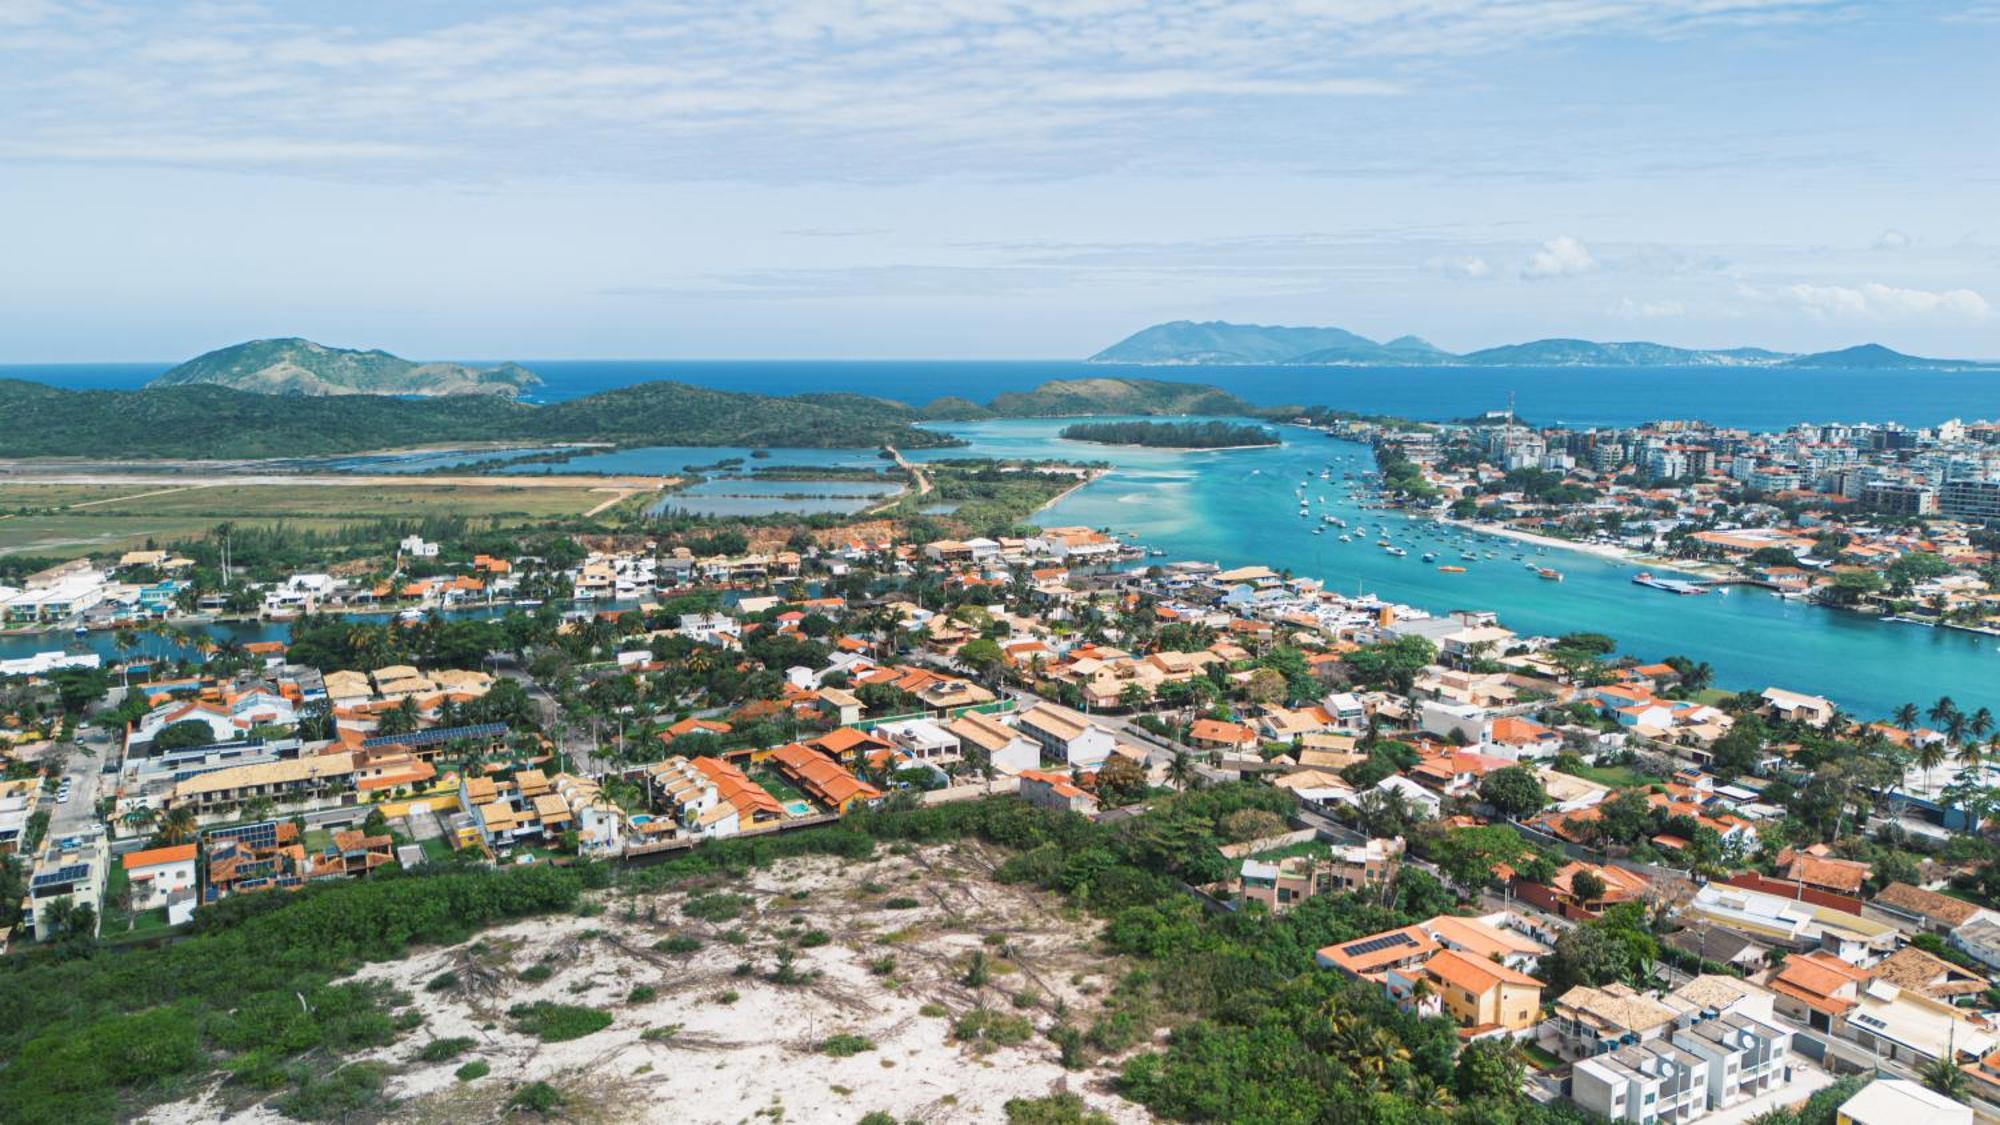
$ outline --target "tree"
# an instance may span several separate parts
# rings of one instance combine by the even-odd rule
[[[1548,990],[1551,995],[1559,995],[1577,984],[1601,985],[1622,978],[1632,961],[1627,948],[1607,935],[1602,928],[1591,924],[1578,925],[1558,938],[1552,953],[1542,964],[1543,975],[1548,979]]]
[[[1200,776],[1194,765],[1191,755],[1187,751],[1176,750],[1166,769],[1167,777],[1175,787],[1185,791],[1199,782]]]
[[[1371,687],[1388,687],[1407,695],[1420,671],[1435,661],[1437,651],[1430,641],[1420,636],[1408,636],[1362,648],[1348,655],[1344,662],[1356,681]]]
[[[1503,814],[1516,818],[1527,816],[1542,809],[1547,803],[1547,793],[1532,769],[1526,766],[1516,765],[1497,770],[1487,775],[1480,783],[1479,792],[1481,799]]]
[[[1954,1060],[1946,1057],[1938,1057],[1920,1067],[1919,1074],[1924,1086],[1955,1101],[1965,1102],[1967,1082],[1965,1074]]]
[[[1098,769],[1096,778],[1097,794],[1108,805],[1128,804],[1144,797],[1147,788],[1144,770],[1137,762],[1123,754],[1113,754]]]
[[[1287,683],[1282,673],[1270,668],[1259,668],[1252,673],[1247,684],[1246,697],[1253,702],[1266,705],[1275,703],[1285,698],[1287,689]]]
[[[1128,711],[1135,712],[1142,710],[1151,702],[1152,695],[1143,685],[1136,683],[1128,683],[1119,691],[1119,701],[1121,706]]]
[[[1460,1051],[1454,1067],[1453,1088],[1459,1098],[1467,1101],[1484,1098],[1510,1098],[1520,1091],[1526,1072],[1511,1041],[1503,1039],[1481,1039],[1468,1044]]]
[[[1905,731],[1913,731],[1919,722],[1920,714],[1918,707],[1913,702],[1904,702],[1894,712],[1892,718],[1893,724]]]
[[[383,736],[394,736],[414,733],[419,727],[419,714],[413,699],[406,696],[396,707],[384,714],[378,724],[376,734]]]
[[[1602,878],[1593,872],[1585,870],[1576,872],[1571,878],[1571,890],[1579,904],[1588,904],[1601,901],[1608,888]]]
[[[184,749],[208,745],[216,741],[209,723],[198,720],[184,720],[169,724],[155,734],[152,745],[156,752]]]
[[[1002,665],[1004,657],[1000,647],[996,641],[982,637],[966,642],[956,653],[957,659],[977,675],[987,676]]]
[[[165,843],[172,844],[182,843],[192,839],[198,831],[198,823],[195,814],[191,808],[183,805],[171,809],[160,823],[160,837]]]

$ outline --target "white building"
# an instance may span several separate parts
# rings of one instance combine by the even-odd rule
[[[1095,770],[1110,756],[1117,744],[1115,736],[1109,731],[1092,723],[1085,715],[1052,704],[1041,703],[1021,714],[1015,728],[1040,745],[1044,762],[1085,770]]]
[[[1934,1092],[1917,1083],[1902,1079],[1877,1078],[1840,1106],[1836,1118],[1844,1125],[1970,1125],[1974,1119],[1972,1108]]]

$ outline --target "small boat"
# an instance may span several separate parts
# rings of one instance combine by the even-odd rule
[[[1537,571],[1540,569],[1534,562],[1524,563],[1524,568],[1533,571]]]
[[[1399,557],[1403,557],[1407,555],[1407,551],[1401,548],[1392,546],[1386,548],[1386,553],[1392,556]]]
[[[1165,550],[1156,548],[1149,551],[1148,554],[1151,557],[1165,557],[1167,553]]]
[[[1454,565],[1444,565],[1437,568],[1440,573],[1459,574],[1466,573],[1466,568]]]
[[[1352,536],[1344,534],[1339,537],[1339,542],[1352,542]]]
[[[1386,537],[1381,539],[1378,539],[1375,545],[1379,547],[1388,548],[1392,546],[1390,542]]]
[[[1537,573],[1540,578],[1553,581],[1559,582],[1563,581],[1563,576],[1560,572],[1550,568],[1537,568]]]
[[[1421,557],[1423,562],[1435,562],[1438,556],[1435,552],[1426,552]]]
[[[1463,561],[1477,561],[1477,555],[1472,552],[1462,552],[1459,557]]]

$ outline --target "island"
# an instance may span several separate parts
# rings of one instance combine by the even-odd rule
[[[205,353],[174,367],[151,381],[150,388],[211,384],[261,394],[303,396],[388,395],[407,396],[490,395],[511,398],[542,382],[538,376],[517,364],[506,363],[488,369],[447,362],[415,362],[381,350],[359,350],[333,347],[295,337],[247,341]]]
[[[1260,426],[1215,421],[1199,422],[1155,422],[1130,421],[1074,424],[1064,428],[1059,436],[1065,439],[1103,444],[1128,445],[1156,448],[1195,450],[1237,449],[1274,446],[1280,444],[1275,432]]]
[[[1997,365],[1986,361],[1910,356],[1875,343],[1807,355],[1754,347],[1712,349],[1676,347],[1647,341],[1606,342],[1554,337],[1454,354],[1409,334],[1382,343],[1340,328],[1177,321],[1150,326],[1089,357],[1088,363],[1148,366],[1208,366],[1253,365],[1332,367],[1587,367],[1632,368],[1685,367],[1801,368],[1831,370],[1872,370],[1895,369],[1956,370],[1989,369]]]

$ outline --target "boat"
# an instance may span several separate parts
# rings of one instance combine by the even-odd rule
[[[1533,571],[1537,571],[1540,569],[1534,562],[1527,562],[1523,564],[1525,569]]]
[[[1466,573],[1466,568],[1461,566],[1451,565],[1444,565],[1437,568],[1440,573],[1459,574]]]
[[[1149,551],[1148,552],[1149,557],[1165,557],[1167,553],[1165,550],[1156,548]]]
[[[1553,581],[1559,582],[1563,581],[1563,576],[1560,572],[1550,568],[1537,568],[1537,573],[1540,578]]]
[[[1706,588],[1684,580],[1655,578],[1650,572],[1641,571],[1631,579],[1636,584],[1680,595],[1696,595],[1708,593]]]
[[[1421,556],[1423,562],[1435,562],[1438,556],[1435,552],[1427,552]]]
[[[1462,552],[1459,557],[1463,561],[1477,561],[1477,555],[1472,552]]]
[[[1392,556],[1399,557],[1407,556],[1407,551],[1398,547],[1391,546],[1386,548],[1386,553]]]
[[[1339,537],[1339,542],[1352,542],[1352,536],[1344,534]]]

